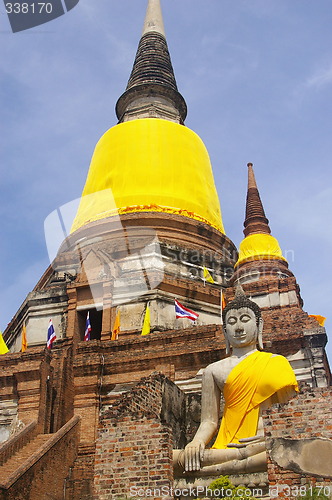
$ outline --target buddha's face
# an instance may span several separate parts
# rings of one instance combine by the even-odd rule
[[[257,341],[258,331],[256,315],[250,308],[244,307],[237,309],[232,309],[227,312],[225,320],[225,326],[226,335],[230,345],[235,348],[244,347],[250,345],[255,345]]]

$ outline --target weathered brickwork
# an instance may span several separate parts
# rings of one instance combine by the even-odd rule
[[[53,350],[52,355],[51,367],[53,368],[53,381],[49,396],[51,403],[50,421],[49,426],[50,432],[55,432],[63,426],[74,414],[74,395],[73,372],[73,351],[72,347],[69,343],[63,342],[63,348],[60,350]]]
[[[68,478],[66,479],[65,500],[91,500],[93,497],[93,483],[94,473],[95,451],[95,445],[90,446],[80,445],[78,448],[78,455],[73,466],[70,470]]]
[[[332,492],[332,479],[289,469],[282,468],[271,457],[271,448],[274,440],[279,438],[295,440],[302,440],[310,438],[323,438],[332,439],[332,387],[314,389],[307,387],[302,387],[301,392],[286,405],[278,405],[266,411],[263,417],[269,458],[268,463],[268,475],[271,488],[278,488],[278,496],[286,498],[293,498],[293,495],[286,495],[289,490],[295,492],[300,486],[308,488],[318,486],[326,486],[328,491]],[[283,487],[286,488],[285,492],[282,491]],[[312,459],[314,462],[315,458],[313,455]]]
[[[134,495],[133,490],[159,489],[163,487],[170,488],[172,481],[172,464],[170,451],[172,442],[171,431],[159,422],[157,418],[137,417],[123,417],[118,423],[114,423],[106,429],[102,429],[102,437],[98,441],[96,455],[95,478],[96,499],[105,500],[110,498],[119,499],[128,498]],[[149,498],[144,494],[139,494],[140,498]],[[159,495],[153,498],[159,499]]]
[[[166,399],[174,394],[171,384],[162,375],[154,375],[149,378],[143,380],[131,391],[127,393],[104,414],[100,424],[96,449],[95,474],[95,498],[100,500],[113,499],[123,499],[137,496],[138,492],[140,498],[145,499],[153,497],[157,500],[161,499],[165,500],[167,496],[158,493],[169,491],[172,486],[173,480],[172,452],[174,445],[172,425],[169,420],[170,416],[167,411]],[[185,418],[180,409],[179,420]]]

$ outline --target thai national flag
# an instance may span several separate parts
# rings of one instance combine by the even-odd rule
[[[92,330],[90,321],[89,316],[89,312],[88,312],[86,320],[86,325],[85,330],[84,341],[89,341],[90,339],[91,330]]]
[[[184,306],[178,301],[175,298],[175,306],[176,318],[187,318],[193,321],[196,321],[199,316],[199,314],[189,309]]]
[[[54,328],[52,321],[52,319],[50,319],[48,329],[48,333],[47,348],[50,349],[52,348],[52,345],[55,340],[56,340],[56,336]]]

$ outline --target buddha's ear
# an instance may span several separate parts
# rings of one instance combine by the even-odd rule
[[[231,346],[227,336],[226,330],[224,326],[223,327],[223,331],[225,339],[226,349],[226,356],[229,356],[231,353]]]
[[[259,318],[258,327],[257,344],[259,349],[262,350],[264,349],[263,344],[262,332],[263,330],[263,318],[261,317]]]

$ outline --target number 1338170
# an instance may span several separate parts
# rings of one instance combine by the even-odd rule
[[[37,13],[41,14],[42,13],[51,14],[53,7],[51,3],[37,2],[39,3],[20,3],[17,2],[13,3],[5,3],[6,11],[9,14],[33,14]]]

